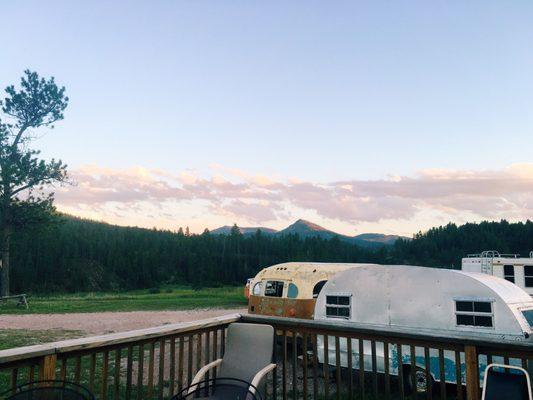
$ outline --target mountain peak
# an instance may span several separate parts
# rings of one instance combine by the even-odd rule
[[[298,219],[298,220],[281,231],[279,233],[286,234],[294,234],[296,233],[302,236],[314,235],[319,232],[328,234],[335,235],[334,233],[330,231],[323,227],[306,220],[302,219]]]
[[[312,230],[317,231],[327,231],[327,229],[323,227],[304,219],[298,219],[298,220],[293,223],[293,224],[289,226],[304,226]]]
[[[364,247],[384,245],[391,245],[397,240],[399,236],[393,235],[387,235],[376,233],[369,233],[357,235],[352,237],[338,234],[319,225],[304,219],[299,219],[281,231],[277,231],[273,229],[261,227],[238,227],[243,235],[252,235],[260,229],[266,235],[280,236],[287,235],[296,234],[303,238],[318,237],[327,240],[337,236],[341,240],[357,244]],[[224,226],[211,231],[212,234],[218,234],[229,235],[232,228],[231,226]]]

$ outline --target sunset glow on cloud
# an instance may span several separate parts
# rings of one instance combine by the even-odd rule
[[[190,226],[193,231],[200,232],[206,227],[211,229],[234,222],[242,226],[259,225],[282,228],[301,216],[346,234],[372,230],[388,233],[411,234],[419,230],[450,221],[455,222],[478,221],[484,219],[525,219],[533,215],[533,163],[511,165],[501,170],[468,171],[437,169],[425,169],[412,176],[395,176],[374,180],[352,180],[333,182],[311,182],[294,178],[270,177],[212,164],[205,174],[193,171],[170,172],[139,167],[124,169],[114,169],[95,166],[85,166],[70,172],[76,184],[60,188],[55,192],[59,209],[80,216],[94,218],[120,224],[175,229],[181,226]]]

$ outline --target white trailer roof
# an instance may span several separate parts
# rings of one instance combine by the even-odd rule
[[[473,332],[492,335],[496,334],[525,336],[522,333],[532,331],[521,312],[522,308],[533,309],[533,301],[527,293],[517,286],[503,279],[486,274],[465,272],[461,271],[401,265],[372,265],[355,268],[340,272],[330,279],[320,293],[315,309],[315,319],[328,319],[326,307],[327,296],[352,296],[349,320],[354,322],[410,329],[427,329],[435,331]],[[494,323],[492,328],[457,326],[456,319],[455,301],[487,301],[492,303]]]
[[[509,304],[529,302],[531,301],[531,296],[516,285],[506,280],[488,274],[451,270],[453,272],[464,275],[469,278],[476,280],[489,288],[499,296],[505,303]]]

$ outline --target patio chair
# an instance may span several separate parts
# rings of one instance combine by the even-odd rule
[[[187,396],[175,396],[175,398],[190,398],[191,393],[198,393],[199,389],[203,385],[204,393],[212,392],[204,398],[211,399],[224,398],[261,399],[261,395],[258,390],[267,374],[275,368],[276,364],[272,362],[274,343],[274,330],[272,326],[260,324],[233,323],[228,326],[225,352],[223,358],[214,361],[201,368],[193,379],[189,388],[185,392]],[[217,377],[213,380],[205,381],[206,372],[217,367]],[[236,396],[235,389],[241,393]]]
[[[95,400],[94,395],[86,388],[80,385],[71,382],[54,380],[48,380],[46,381],[41,381],[31,382],[20,385],[13,389],[10,389],[0,394],[0,399],[4,400]]]
[[[259,390],[254,386],[245,381],[239,379],[229,378],[223,378],[219,379],[215,378],[213,379],[208,379],[197,382],[195,385],[184,389],[178,393],[172,398],[175,400],[203,400],[207,399],[212,400],[264,400]]]
[[[482,400],[532,400],[532,395],[530,378],[528,372],[523,368],[516,366],[497,364],[489,364],[485,370],[484,380],[483,385]],[[516,371],[517,373],[501,371],[497,369],[507,369]]]

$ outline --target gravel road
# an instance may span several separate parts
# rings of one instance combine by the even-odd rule
[[[213,308],[209,309],[183,310],[179,311],[144,311],[122,312],[77,313],[63,314],[39,314],[17,315],[0,315],[0,329],[56,330],[73,330],[82,331],[88,334],[101,334],[133,330],[174,323],[186,322],[235,313],[246,313],[246,309],[242,308],[232,309],[219,309]]]

